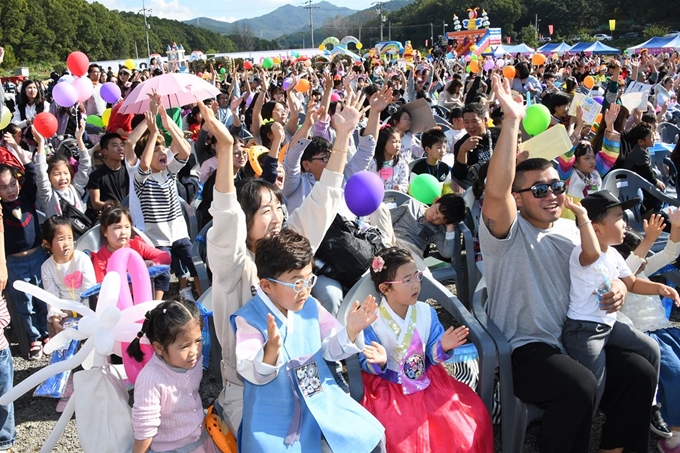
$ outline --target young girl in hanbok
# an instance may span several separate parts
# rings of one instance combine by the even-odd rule
[[[464,343],[469,331],[465,326],[444,330],[433,308],[426,303],[418,301],[423,273],[418,271],[408,251],[395,247],[383,250],[373,260],[370,271],[371,277],[377,290],[382,296],[377,319],[364,330],[365,348],[360,358],[362,364],[365,393],[362,403],[385,427],[387,450],[392,453],[464,452],[489,453],[493,452],[493,435],[490,417],[482,401],[469,387],[450,376],[440,364],[451,357],[454,349]]]

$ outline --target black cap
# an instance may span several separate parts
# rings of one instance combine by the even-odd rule
[[[606,190],[602,190],[590,194],[581,200],[581,204],[587,211],[589,219],[592,219],[600,215],[609,209],[619,206],[624,210],[632,208],[641,202],[641,199],[636,197],[622,202],[610,192]]]

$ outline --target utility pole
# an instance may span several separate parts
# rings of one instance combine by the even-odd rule
[[[313,9],[318,9],[320,8],[316,6],[312,6],[312,0],[306,0],[304,3],[304,9],[308,9],[309,10],[310,18],[310,25],[311,43],[311,47],[314,48],[315,47],[314,40],[313,13]]]
[[[539,29],[539,23],[542,20],[538,19],[538,14],[536,14],[535,17],[535,27],[538,33]]]
[[[430,35],[430,46],[433,46],[433,33],[434,35],[433,28],[433,23],[430,23],[431,32]]]
[[[383,11],[386,10],[384,6],[385,2],[376,2],[372,4],[376,7],[376,13],[379,15],[380,19],[380,41],[382,42],[384,38],[383,30],[384,28],[384,23],[386,20],[386,16],[383,15]]]
[[[444,21],[443,23],[443,30],[442,37],[443,39],[447,39],[446,32],[446,28],[448,24],[447,25]]]
[[[361,30],[362,26],[360,24],[359,27],[358,39],[361,43],[361,36],[362,28]]]
[[[391,41],[391,21],[389,21],[388,24],[388,41]]]
[[[142,10],[141,11],[144,15],[144,20],[146,36],[147,48],[148,59],[150,60],[150,49],[149,36],[149,32],[150,26],[148,25],[147,18],[147,10],[150,14],[152,11],[152,9],[146,9],[144,0],[142,0],[143,6]]]

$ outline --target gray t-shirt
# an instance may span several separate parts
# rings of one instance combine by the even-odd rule
[[[541,342],[563,349],[560,339],[563,325],[566,319],[570,291],[569,260],[572,250],[581,241],[575,223],[566,219],[558,219],[551,229],[544,230],[534,227],[518,213],[506,238],[498,239],[491,235],[484,222],[480,222],[479,235],[481,250],[484,259],[489,300],[488,305],[489,316],[500,329],[508,340],[512,349],[534,342]]]

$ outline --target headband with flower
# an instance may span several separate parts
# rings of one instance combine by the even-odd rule
[[[385,263],[383,258],[379,256],[377,256],[373,258],[372,262],[371,267],[374,273],[378,273],[385,269]]]

